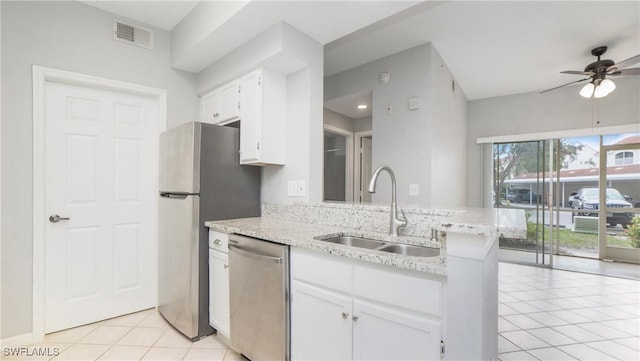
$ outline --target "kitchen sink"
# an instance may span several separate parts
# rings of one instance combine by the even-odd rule
[[[377,250],[385,252],[394,253],[408,256],[423,257],[434,257],[440,255],[440,250],[437,248],[414,246],[402,244],[388,244],[384,246],[377,249]]]
[[[437,248],[417,246],[388,242],[361,237],[341,234],[337,235],[315,237],[315,239],[326,242],[344,245],[352,247],[369,249],[408,256],[421,257],[435,257],[440,255],[440,250]]]
[[[340,244],[348,246],[357,247],[359,248],[374,249],[382,246],[386,244],[382,241],[374,240],[360,237],[352,236],[340,235],[335,237],[323,238],[317,238],[320,240],[327,242]]]

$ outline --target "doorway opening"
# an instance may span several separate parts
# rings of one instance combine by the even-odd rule
[[[372,90],[325,101],[323,113],[324,133],[324,186],[323,201],[358,202],[370,202],[370,197],[363,182],[368,182],[371,172],[371,163],[373,147],[372,136]]]
[[[325,127],[324,136],[324,201],[343,201],[352,200],[352,187],[351,189],[352,177],[352,133],[333,128]]]

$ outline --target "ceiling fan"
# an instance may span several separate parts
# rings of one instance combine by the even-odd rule
[[[605,78],[608,76],[619,76],[640,75],[640,68],[622,69],[626,67],[640,62],[640,54],[617,63],[607,59],[601,60],[601,56],[607,51],[607,46],[600,46],[591,50],[591,54],[597,57],[597,61],[589,64],[585,67],[584,71],[562,71],[561,73],[567,74],[582,75],[588,76],[588,77],[539,92],[543,93],[560,88],[565,86],[590,80],[580,91],[580,95],[586,98],[594,97],[599,98],[606,96],[615,89],[615,85],[612,80]]]

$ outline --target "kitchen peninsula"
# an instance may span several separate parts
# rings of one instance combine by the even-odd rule
[[[521,210],[503,209],[470,209],[444,210],[417,208],[402,208],[409,223],[397,237],[388,236],[389,206],[334,203],[296,203],[292,204],[263,204],[261,217],[206,222],[211,235],[237,234],[291,246],[290,272],[291,288],[291,360],[315,358],[361,359],[390,357],[395,359],[414,358],[418,355],[423,359],[474,359],[491,360],[497,358],[498,316],[498,237],[524,238],[526,231],[525,217]],[[437,249],[434,256],[420,257],[381,251],[384,247],[366,248],[327,241],[343,237],[357,237],[387,245],[402,244]],[[338,312],[335,320],[330,316],[333,311]]]

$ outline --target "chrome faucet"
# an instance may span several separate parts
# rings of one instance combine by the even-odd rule
[[[389,174],[391,179],[392,185],[392,195],[390,215],[390,225],[389,234],[392,236],[398,236],[398,232],[399,228],[407,226],[407,220],[405,215],[403,211],[401,211],[404,219],[402,220],[397,218],[396,190],[396,181],[394,173],[392,169],[389,166],[383,165],[376,169],[373,173],[369,183],[368,190],[369,193],[375,193],[376,182],[379,175],[382,170],[386,170]]]

